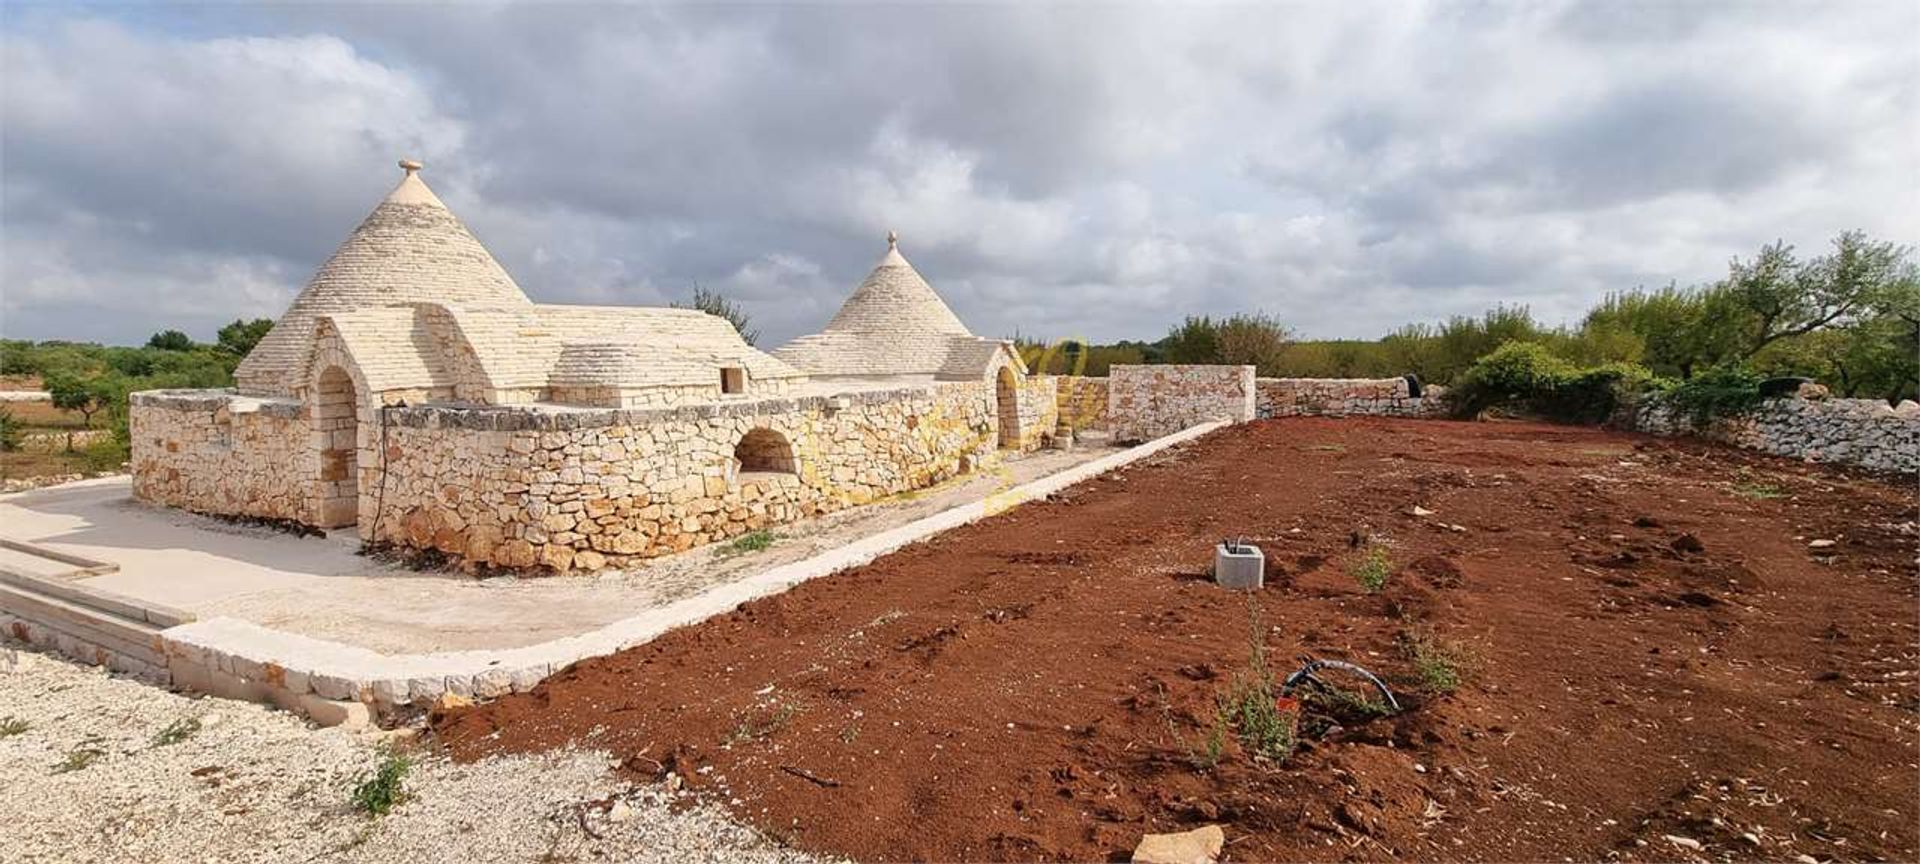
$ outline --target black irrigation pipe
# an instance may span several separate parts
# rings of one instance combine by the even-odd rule
[[[1401,707],[1387,685],[1371,672],[1355,664],[1340,660],[1326,659],[1315,659],[1309,661],[1298,670],[1288,676],[1284,681],[1281,688],[1281,696],[1288,696],[1299,684],[1309,682],[1324,687],[1328,686],[1313,674],[1319,670],[1329,668],[1345,670],[1356,674],[1366,679],[1378,690],[1394,713],[1401,712]]]

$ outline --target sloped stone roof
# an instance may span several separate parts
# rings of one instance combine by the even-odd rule
[[[450,389],[463,399],[485,399],[488,391],[542,391],[557,385],[632,390],[658,386],[718,385],[718,368],[743,367],[751,380],[800,379],[804,373],[746,344],[726,320],[692,309],[545,305],[472,307],[424,303],[322,315],[318,320],[338,332],[373,392],[400,389]]]
[[[888,234],[888,250],[820,333],[801,337],[774,351],[774,356],[812,375],[847,377],[930,376],[941,378],[970,378],[984,375],[995,351],[1007,343],[974,336],[898,249],[896,235]]]
[[[353,358],[369,390],[377,392],[399,389],[425,389],[452,388],[455,380],[431,330],[424,310],[413,306],[398,306],[365,309],[322,316],[322,328],[331,326]],[[303,377],[310,372],[303,366]]]
[[[417,175],[418,163],[402,162],[405,174],[400,183],[363,221],[312,278],[277,323],[240,364],[234,376],[241,392],[251,395],[291,395],[311,350],[317,316],[420,301],[528,308],[532,302],[490,254]]]

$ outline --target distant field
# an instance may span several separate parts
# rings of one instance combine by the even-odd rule
[[[85,452],[68,453],[57,451],[53,452],[0,452],[0,480],[16,479],[78,473],[94,470],[89,464]]]
[[[25,427],[47,429],[73,429],[86,428],[80,413],[57,408],[46,402],[10,402],[0,405]]]

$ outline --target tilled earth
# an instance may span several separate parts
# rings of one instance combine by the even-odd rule
[[[871,860],[1123,860],[1143,834],[1222,823],[1228,859],[1685,860],[1920,859],[1916,503],[1913,485],[1702,444],[1551,425],[1356,419],[1285,419],[1234,426],[1177,450],[617,655],[581,663],[527,694],[434,718],[435,732],[458,759],[577,746],[611,751],[631,774],[689,788],[798,848]],[[1309,657],[1347,659],[1382,674],[1404,710],[1377,718],[1355,702],[1309,699],[1294,716],[1299,748],[1284,760],[1262,757],[1241,740],[1249,723],[1217,724],[1219,701],[1240,681],[1258,679],[1255,646],[1275,677]],[[1234,535],[1263,547],[1270,562],[1264,590],[1236,595],[1207,581],[1213,543]],[[1377,592],[1358,584],[1370,558],[1387,580]],[[1205,742],[1222,727],[1217,762]]]

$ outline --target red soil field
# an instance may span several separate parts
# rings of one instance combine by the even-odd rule
[[[1920,859],[1916,502],[1912,484],[1701,444],[1539,424],[1299,418],[1243,424],[1036,502],[613,656],[580,663],[526,694],[433,717],[435,734],[457,758],[571,746],[608,749],[637,777],[673,780],[798,848],[868,860],[1124,860],[1143,834],[1223,824],[1227,860],[1661,860]],[[1381,673],[1404,699],[1401,714],[1373,719],[1312,703],[1298,721],[1299,747],[1284,763],[1257,757],[1232,734],[1211,767],[1203,745],[1220,697],[1249,666],[1255,639],[1278,676],[1308,657],[1345,658]],[[1267,587],[1247,595],[1206,581],[1214,542],[1242,534],[1269,556]],[[1415,663],[1409,639],[1450,654],[1462,683],[1445,693],[1443,665]],[[1387,585],[1371,594],[1353,576],[1376,547],[1386,556]]]

